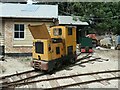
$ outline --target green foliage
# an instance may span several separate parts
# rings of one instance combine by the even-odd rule
[[[77,21],[77,18],[73,16],[73,20],[76,21]]]
[[[73,20],[77,21],[78,20],[85,21],[89,22],[92,21],[92,29],[97,30],[95,31],[100,32],[113,31],[115,33],[120,32],[120,2],[48,2],[43,4],[58,4],[58,9],[59,15],[77,16],[80,16],[78,17],[73,17]]]
[[[31,61],[31,58],[27,57],[25,58],[23,58],[19,61],[27,62]]]
[[[65,2],[63,3],[59,3],[59,14],[62,15],[68,15],[81,16],[77,18],[82,21],[87,21],[88,23],[91,19],[92,22],[95,22],[91,24],[95,24],[93,28],[97,31],[99,32],[102,31],[100,32],[113,31],[115,33],[119,31],[120,31],[120,8],[119,10],[120,6],[120,2],[106,2],[108,3],[102,2],[79,2],[69,3]],[[72,19],[76,21],[77,20],[75,17]]]

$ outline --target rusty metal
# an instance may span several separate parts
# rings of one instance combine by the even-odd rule
[[[93,61],[100,59],[102,58],[92,58],[94,59],[90,59],[87,61],[83,61],[78,64],[78,65],[81,64],[82,64]],[[76,65],[77,65],[77,64],[76,63]]]
[[[44,81],[54,80],[59,79],[67,78],[79,76],[88,75],[96,74],[105,73],[116,72],[120,72],[120,70],[112,70],[110,71],[105,71],[97,72],[87,73],[75,75],[67,76],[58,77],[46,79],[39,80],[33,81],[26,81],[34,78],[35,78],[39,76],[45,75],[45,73],[38,74],[33,76],[29,77],[19,80],[7,83],[6,83],[1,87],[7,87],[11,86],[9,87],[13,86],[26,85],[27,84],[39,82]],[[0,77],[0,79],[3,79],[17,75],[25,74],[26,73],[32,72],[35,70],[30,70],[32,71],[28,71],[24,72],[11,75]],[[91,54],[88,53],[87,55],[82,57],[82,58],[76,60],[79,61],[90,57],[92,56],[88,56]],[[87,61],[82,62],[79,64],[85,63],[91,61],[93,61],[97,59],[102,59],[100,58],[93,58],[95,59],[90,59]],[[77,56],[81,55],[81,53],[78,55]]]
[[[10,75],[0,77],[0,79],[4,79],[9,78],[11,77],[20,75],[33,72],[36,70],[30,70],[28,71],[23,72]],[[33,78],[40,76],[42,74],[38,75],[37,75],[29,77],[19,80],[13,82],[9,82],[12,84],[12,83],[16,83],[20,82]],[[81,58],[81,59],[88,58],[88,56],[91,54],[88,53],[87,55]],[[77,56],[81,55],[81,53],[77,55]],[[1,83],[2,84],[5,82]],[[10,83],[8,83],[8,84],[9,84]]]
[[[92,57],[93,56],[88,56],[92,53],[88,53],[88,54],[84,56],[79,59],[76,60],[77,63],[79,61],[85,59]],[[77,57],[81,55],[83,53],[81,53],[77,55]]]
[[[33,72],[36,70],[29,70],[24,72],[23,72],[10,75],[0,77],[0,79],[3,79],[8,78],[14,76],[20,75]]]
[[[37,80],[33,81],[26,82],[14,83],[10,83],[3,86],[4,87],[13,86],[17,86],[29,84],[34,83],[45,81],[47,81],[59,79],[69,78],[79,76],[92,75],[97,74],[101,74],[115,72],[120,72],[120,70],[112,70],[108,71],[103,71],[97,72],[87,73],[79,74],[75,75],[77,74],[68,76],[57,77],[46,79]]]
[[[78,85],[87,84],[95,82],[98,82],[107,80],[120,79],[120,76],[116,77],[114,77],[101,79],[93,80],[81,82],[71,84],[59,86],[50,88],[45,88],[50,90],[53,89],[51,90],[55,89],[59,89],[57,88],[61,89],[59,88],[65,88],[66,87]]]
[[[7,86],[6,86],[6,82],[4,85],[4,83],[0,85],[2,85],[2,87],[7,87],[8,86],[10,85],[11,87],[11,83],[14,87],[14,85],[20,82],[25,81],[22,83],[25,83],[29,80],[37,77],[40,76],[47,75],[44,73],[43,73],[36,75],[32,76],[22,79],[11,82],[7,83]]]

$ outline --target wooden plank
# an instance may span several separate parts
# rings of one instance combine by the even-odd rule
[[[83,84],[79,86],[82,88],[89,88],[87,84]],[[79,82],[83,82],[86,81],[82,78],[84,77],[78,76],[79,80]],[[79,71],[77,74],[81,74]]]
[[[49,82],[51,86],[51,87],[55,87],[60,86],[58,82],[55,80],[50,80]],[[49,78],[53,78],[57,76],[53,75],[55,76],[51,75],[47,75],[48,80]]]
[[[9,81],[7,79],[3,79],[1,82],[1,83],[5,84]]]
[[[37,87],[36,83],[34,83],[27,86],[30,88],[37,88]],[[29,77],[34,76],[30,74],[32,73],[27,73],[26,76]],[[30,81],[32,80],[27,80]]]
[[[50,81],[42,81],[44,82],[40,82],[36,83],[38,89],[39,88],[46,89],[47,88],[51,88],[51,86],[49,82]],[[45,75],[43,76],[39,76],[41,77],[36,78],[36,80],[45,79],[47,79],[47,76]]]
[[[16,80],[20,80],[24,78],[20,75],[16,75],[17,76],[12,76],[15,77]],[[16,74],[18,73],[16,70]]]
[[[68,78],[68,82],[70,83],[67,84],[71,84],[76,82],[72,79],[74,78]],[[72,74],[68,71],[66,71],[65,76],[70,76]],[[77,85],[73,86],[67,87],[70,88],[81,88]]]
[[[96,79],[102,79],[102,77],[97,74],[93,74],[95,75],[91,75]],[[101,84],[106,85],[104,86],[111,84],[109,82],[105,80],[106,81],[100,81]]]
[[[73,80],[77,83],[83,81],[78,77],[72,77]],[[77,84],[78,88],[83,88],[82,85],[78,85]],[[69,75],[74,75],[76,73],[72,73]]]
[[[111,72],[112,75],[116,77],[120,76],[120,72]]]
[[[66,85],[66,81],[65,83],[66,79],[62,80],[63,79],[57,79],[59,80],[55,80],[59,83],[60,86],[65,85]],[[66,71],[64,70],[61,72],[57,72],[56,75],[58,77],[64,76],[64,75],[63,71]]]
[[[66,78],[64,79],[60,79],[56,80],[59,84],[60,86],[65,85],[71,84],[76,82],[71,78]],[[55,74],[57,77],[65,76],[69,76],[69,75],[68,71],[64,70],[61,72],[59,72]],[[77,86],[70,86],[72,87],[67,87],[70,88],[80,88]]]
[[[15,76],[14,76],[10,78],[13,80],[11,81],[15,81],[19,78]]]

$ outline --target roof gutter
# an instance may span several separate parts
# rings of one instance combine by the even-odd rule
[[[17,20],[22,21],[44,21],[51,22],[55,22],[59,19],[55,18],[29,18],[25,17],[27,18],[19,17],[0,17],[4,20],[11,20],[11,19],[15,21],[19,21]]]

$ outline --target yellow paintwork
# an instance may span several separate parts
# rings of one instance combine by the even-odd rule
[[[63,56],[64,54],[63,44],[61,43],[50,43],[52,42],[48,39],[35,39],[33,42],[33,43],[38,42],[39,42],[39,41],[44,43],[44,45],[43,43],[44,47],[43,51],[44,49],[44,54],[39,54],[35,52],[35,46],[33,46],[33,58],[38,59],[38,56],[42,57],[41,58],[41,60],[49,61],[55,59],[60,58],[62,54]],[[56,54],[56,47],[60,47],[60,54]],[[49,49],[47,48],[51,47],[51,48],[50,52]]]
[[[39,41],[44,43],[44,45],[43,43],[44,47],[43,51],[44,49],[44,54],[39,54],[35,52],[35,46],[33,44],[33,58],[38,59],[38,54],[40,56],[42,60],[51,60],[52,59],[51,56],[51,52],[48,51],[48,45],[52,44],[51,43],[49,39],[35,39],[33,42],[33,43],[38,42],[39,42]]]
[[[77,51],[76,50],[76,28],[74,27],[72,27],[72,35],[68,35],[68,30],[67,26],[55,26],[51,28],[50,29],[50,34],[51,38],[62,38],[65,46],[64,50],[65,48],[65,54],[67,55],[68,54],[67,51],[67,47],[69,46],[73,46],[73,52]],[[53,29],[56,28],[61,28],[62,30],[62,35],[55,36],[53,33]]]
[[[65,55],[64,54],[63,44],[61,43],[52,43],[51,47],[52,45],[52,60],[59,58],[61,58],[61,55]],[[60,54],[56,54],[56,47],[60,47]]]
[[[53,26],[55,27],[51,27],[50,30],[50,34],[51,38],[60,38],[65,39],[66,33],[66,31],[65,33],[66,27],[64,26]],[[55,36],[53,33],[53,29],[55,29],[56,28],[61,28],[62,30],[62,35]]]
[[[28,27],[34,39],[50,39],[50,35],[45,24],[41,24],[43,25],[36,25],[34,26],[28,25]]]
[[[55,26],[50,28],[50,34],[49,35],[50,35],[50,38],[44,39],[43,38],[40,38],[40,39],[34,39],[33,43],[40,41],[40,42],[43,42],[44,48],[43,50],[44,50],[44,54],[39,54],[35,52],[35,46],[33,45],[33,58],[38,59],[38,56],[40,56],[41,60],[50,61],[50,60],[54,60],[54,59],[61,58],[62,56],[68,55],[68,51],[67,51],[67,48],[68,46],[73,46],[73,55],[76,50],[76,28],[75,27],[72,27],[72,35],[68,35],[68,27],[67,26]],[[62,35],[58,35],[58,36],[56,36],[53,34],[53,30],[54,28],[61,28],[62,29]],[[52,43],[52,39],[51,38],[62,38],[62,42],[61,43]],[[60,47],[60,54],[56,54],[56,47]],[[38,35],[40,35],[39,30],[37,30],[37,33],[35,33],[37,35],[37,33],[39,33]],[[49,47],[51,47],[51,50],[49,51]],[[33,30],[35,31],[35,25]],[[45,31],[46,32],[45,30],[42,30],[43,32],[42,33]],[[37,26],[37,29],[38,29],[38,26]],[[45,37],[46,35],[44,34]],[[32,34],[34,34],[31,32]],[[40,36],[38,36],[39,38]],[[48,36],[48,34],[47,35]],[[34,36],[34,35],[33,35]],[[43,35],[42,36],[43,36]]]

